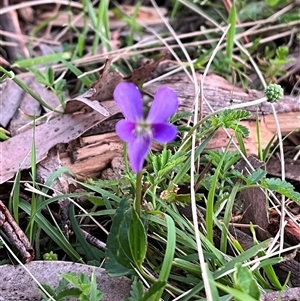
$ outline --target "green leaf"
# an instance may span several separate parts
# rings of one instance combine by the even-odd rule
[[[217,287],[216,286],[214,281],[213,274],[209,269],[207,266],[205,266],[207,275],[208,277],[210,289],[211,295],[211,299],[214,301],[220,301],[220,299]]]
[[[181,121],[183,119],[187,119],[192,116],[192,113],[187,111],[181,111],[176,113],[171,117],[170,122],[172,123],[176,123],[174,122]]]
[[[104,293],[102,291],[98,290],[97,285],[95,270],[96,269],[94,269],[91,276],[90,296],[90,300],[92,301],[96,301],[101,300],[104,295]]]
[[[132,284],[131,286],[130,297],[124,300],[125,301],[146,301],[151,300],[150,298],[154,295],[161,289],[165,287],[166,283],[167,282],[157,281],[153,284],[151,286],[144,295],[144,290],[143,286],[141,282],[135,280]]]
[[[241,263],[237,263],[235,266],[236,270],[233,275],[234,279],[234,284],[235,288],[247,294],[252,297],[256,300],[260,300],[260,291],[258,287],[258,285],[254,279],[253,275],[247,267],[243,267]],[[240,300],[235,300],[238,301],[242,301]]]
[[[66,61],[64,58],[60,58],[60,60],[69,70],[75,74],[82,83],[88,87],[89,86],[93,83],[92,82],[87,76],[80,76],[82,75],[82,71],[71,63],[71,62]]]
[[[268,5],[268,6],[273,7],[277,6],[279,4],[280,0],[266,0],[266,1]]]
[[[238,183],[234,185],[226,203],[226,205],[224,215],[224,222],[222,225],[221,238],[220,247],[220,251],[222,251],[225,255],[227,251],[228,239],[228,235],[227,230],[229,226],[231,215],[232,209],[234,205],[234,201],[236,200],[236,196],[238,191],[239,185],[239,183]]]
[[[59,293],[63,291],[63,290],[67,288],[67,286],[69,283],[66,279],[62,278],[61,278],[58,285],[56,289],[56,292]]]
[[[47,284],[42,283],[41,285],[48,293],[50,295],[55,298],[56,296],[55,290],[50,286]],[[48,299],[49,298],[41,288],[38,288],[39,292],[41,293],[43,297]]]
[[[229,128],[231,128],[236,132],[240,134],[244,137],[248,137],[250,133],[249,129],[245,126],[238,124],[240,125],[234,125]]]
[[[286,56],[287,56],[289,52],[289,48],[286,46],[279,46],[276,50],[276,55],[279,60],[283,60],[284,61],[286,60]]]
[[[126,199],[122,199],[117,210],[116,209],[116,214],[113,219],[112,225],[110,231],[107,241],[106,248],[106,262],[105,266],[107,273],[111,276],[120,276],[125,275],[134,274],[135,272],[132,267],[130,258],[126,254],[130,254],[130,250],[128,242],[128,238],[129,224],[126,223],[126,214],[130,208],[130,201]]]
[[[132,255],[129,238],[130,224],[131,226],[133,208],[131,207],[124,211],[124,214],[123,219],[121,222],[119,226],[118,239],[119,240],[120,246],[124,253],[127,257],[127,261],[130,261],[132,264],[134,261]]]
[[[36,81],[47,86],[48,84],[47,78],[46,77],[44,73],[43,73],[38,69],[31,67],[27,68],[27,70],[31,72],[35,75],[35,77]]]
[[[125,300],[126,301],[142,301],[143,299],[143,286],[141,282],[136,280],[132,283],[130,293],[130,297]]]
[[[2,141],[6,140],[10,138],[6,133],[6,131],[2,128],[0,126],[0,141]]]
[[[245,110],[240,110],[226,109],[220,113],[219,119],[225,124],[229,122],[237,122],[250,117],[251,115],[251,113],[250,112]]]
[[[169,215],[165,214],[164,215],[166,219],[168,232],[167,235],[167,242],[166,249],[162,266],[160,272],[158,280],[163,283],[165,282],[166,283],[169,277],[172,266],[172,263],[174,258],[176,243],[176,230],[175,225],[173,220]],[[158,300],[160,299],[163,292],[164,287],[163,287],[156,292],[153,300]]]
[[[252,174],[247,177],[247,180],[249,180],[251,184],[254,184],[260,181],[264,178],[266,177],[267,173],[266,171],[259,168],[256,170],[255,170]]]
[[[189,156],[186,160],[182,167],[176,175],[172,181],[170,181],[170,183],[168,187],[168,190],[172,190],[174,182],[176,184],[177,184],[185,177],[187,173],[190,168],[191,161]],[[213,137],[215,135],[216,131],[214,131],[208,135],[202,142],[201,145],[196,148],[195,153],[195,160],[197,160],[202,152],[203,152],[205,148],[209,142]]]
[[[261,184],[264,188],[267,188],[273,191],[275,191],[295,201],[300,202],[300,193],[294,191],[294,186],[291,184],[278,178],[270,178],[263,180]]]
[[[256,301],[259,301],[259,299],[255,299],[247,294],[238,290],[222,284],[217,282],[215,282],[215,285],[225,292],[229,293],[232,297],[236,298],[236,300]]]
[[[78,275],[74,273],[64,273],[60,275],[70,283],[74,285],[75,287],[79,288],[80,286],[80,284],[79,275]]]
[[[52,68],[51,67],[47,67],[45,71],[46,77],[49,85],[52,86],[53,86],[55,78],[54,72]]]
[[[62,59],[68,59],[71,57],[71,53],[69,52],[64,52],[62,53],[53,53],[49,55],[34,57],[36,58],[32,58],[18,61],[19,62],[14,63],[12,67],[25,68],[26,68],[39,65],[44,65],[52,63],[57,63]]]
[[[222,275],[226,273],[226,271],[233,269],[237,263],[242,262],[244,262],[248,260],[252,257],[256,255],[258,252],[267,247],[270,242],[270,240],[266,240],[256,245],[245,251],[239,255],[233,258],[228,262],[224,264],[224,265],[214,272],[214,279],[221,277],[222,277]]]
[[[147,301],[160,290],[164,288],[166,286],[166,282],[164,281],[158,281],[154,283],[148,290],[145,294],[142,299],[142,301]],[[135,299],[134,301],[136,301]]]
[[[42,230],[69,256],[72,260],[77,261],[83,262],[80,255],[77,252],[70,244],[61,232],[48,221],[41,213],[37,211],[34,217],[35,221]],[[20,208],[25,211],[29,216],[31,212],[31,205],[24,201],[25,200],[20,200]]]
[[[132,210],[132,216],[131,223],[129,228],[128,237],[132,256],[136,266],[141,268],[143,262],[146,255],[147,247],[147,238],[143,223],[142,222],[135,210]]]
[[[212,178],[211,186],[210,186],[207,199],[206,210],[206,216],[205,221],[207,233],[207,237],[210,242],[213,242],[213,230],[214,224],[213,219],[215,215],[214,210],[214,201],[216,196],[218,180],[222,167],[225,157],[223,155],[218,165]]]
[[[56,299],[57,301],[62,300],[68,300],[65,298],[78,298],[80,296],[81,292],[82,291],[78,288],[66,288],[58,294],[57,293]]]
[[[103,198],[98,196],[86,196],[86,199],[90,201],[93,205],[99,206],[103,206],[104,204]]]
[[[120,198],[116,195],[106,190],[101,188],[96,185],[91,185],[86,183],[78,182],[78,183],[84,187],[100,194],[104,198],[108,198],[118,203],[121,201],[121,198]]]
[[[234,42],[236,27],[236,21],[237,17],[236,12],[236,8],[235,1],[233,1],[231,9],[229,15],[229,21],[230,27],[227,33],[227,41],[226,52],[226,56],[229,62],[232,60],[232,54],[233,50]]]

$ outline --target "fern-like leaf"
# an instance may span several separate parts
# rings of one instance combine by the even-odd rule
[[[299,203],[300,203],[300,193],[299,193],[294,190],[294,186],[292,184],[282,180],[278,178],[270,178],[263,181],[262,182],[262,186],[285,196]]]

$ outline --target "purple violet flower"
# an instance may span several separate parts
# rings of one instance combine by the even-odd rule
[[[150,149],[152,140],[154,140],[160,143],[167,143],[175,140],[177,133],[177,129],[174,125],[167,123],[167,120],[177,111],[179,103],[176,93],[171,89],[167,87],[162,87],[155,93],[152,105],[146,119],[143,115],[143,105],[141,93],[133,83],[123,82],[118,84],[114,91],[114,98],[120,110],[124,116],[126,120],[120,120],[116,125],[116,133],[122,140],[128,143],[128,154],[131,167],[134,172],[139,172],[142,170],[144,161]]]

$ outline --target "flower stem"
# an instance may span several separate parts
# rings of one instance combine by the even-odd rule
[[[138,172],[136,176],[136,197],[134,206],[136,211],[139,217],[141,213],[142,191],[142,172]]]

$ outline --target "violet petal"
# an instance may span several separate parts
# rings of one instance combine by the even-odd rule
[[[134,132],[135,127],[135,123],[130,121],[124,120],[120,120],[116,125],[115,129],[117,134],[120,138],[122,140],[127,142],[131,142],[132,141],[136,138]]]
[[[141,171],[142,170],[145,159],[149,151],[151,143],[151,141],[150,137],[143,137],[139,136],[129,143],[128,144],[128,150],[129,162],[132,169],[136,173]]]
[[[160,123],[165,122],[177,111],[179,103],[178,98],[175,92],[171,89],[167,87],[161,87],[156,93],[154,96],[154,99],[150,110],[148,115],[147,120],[150,123]]]
[[[117,86],[114,91],[114,98],[120,110],[126,119],[133,122],[134,121],[141,120],[143,117],[143,107],[141,94],[137,87],[132,83],[124,82],[120,82]]]
[[[177,135],[177,129],[174,125],[166,123],[158,123],[156,124],[152,124],[153,139],[158,142],[162,143],[166,143],[174,141]]]

